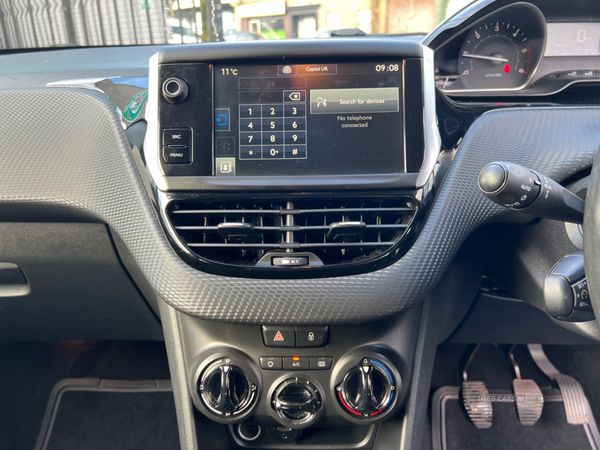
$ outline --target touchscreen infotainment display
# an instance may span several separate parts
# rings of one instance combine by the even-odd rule
[[[215,176],[266,176],[346,175],[406,173],[406,164],[404,138],[403,65],[401,60],[396,62],[251,66],[233,65],[214,65],[214,148]]]

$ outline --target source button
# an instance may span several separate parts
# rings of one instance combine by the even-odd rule
[[[170,145],[181,146],[187,146],[191,145],[191,130],[188,128],[177,128],[175,129],[167,129],[163,130],[163,145],[170,146]]]

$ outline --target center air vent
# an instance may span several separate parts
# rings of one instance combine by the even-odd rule
[[[232,265],[276,268],[271,265],[271,259],[280,256],[309,256],[310,264],[320,266],[358,262],[376,258],[391,249],[404,235],[416,212],[416,202],[410,198],[391,199],[281,200],[258,200],[227,202],[183,201],[170,203],[167,212],[172,226],[185,246],[196,255],[206,260]]]

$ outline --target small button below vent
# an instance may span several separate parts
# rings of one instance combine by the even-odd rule
[[[272,260],[272,266],[305,266],[309,264],[309,260],[308,257],[274,257]]]
[[[192,201],[171,202],[167,209],[168,218],[183,244],[196,255],[206,260],[230,265],[267,267],[274,271],[284,268],[303,270],[302,266],[336,265],[366,261],[376,258],[389,251],[403,238],[417,211],[417,202],[410,197],[377,199],[331,199],[218,202]],[[264,264],[266,259],[270,264]]]

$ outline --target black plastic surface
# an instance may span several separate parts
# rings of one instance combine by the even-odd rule
[[[403,256],[411,247],[433,202],[434,194],[448,168],[448,164],[438,170],[436,177],[427,190],[378,193],[376,197],[372,192],[336,191],[307,196],[304,191],[285,197],[263,194],[245,195],[219,194],[215,195],[194,193],[176,194],[158,194],[159,205],[165,205],[161,217],[163,225],[173,232],[169,236],[173,246],[183,260],[191,266],[205,272],[232,277],[271,278],[320,278],[369,272],[388,266]],[[352,241],[336,242],[328,235],[336,223],[341,224],[343,220],[364,220],[367,229],[361,243]],[[309,264],[273,264],[274,256],[307,257]],[[293,222],[292,228],[297,227],[291,236],[285,228],[290,225],[288,221]],[[348,215],[335,214],[347,211]]]
[[[586,322],[594,319],[594,314],[591,305],[587,280],[585,276],[584,256],[582,252],[578,252],[567,256],[562,259],[556,264],[545,278],[544,283],[544,298],[546,311],[553,317],[559,320],[569,322]]]
[[[246,442],[240,439],[238,425],[228,427],[234,448],[256,449],[301,450],[343,450],[358,449],[365,450],[371,448],[376,434],[377,425],[367,426],[335,427],[311,427],[301,430],[295,430],[284,427],[262,427],[262,432],[259,438],[254,441]],[[245,427],[251,427],[248,425],[241,425]]]
[[[141,120],[128,127],[125,133],[127,137],[129,143],[132,148],[136,147],[141,150],[143,149],[143,145],[147,129],[147,123],[145,120]]]
[[[320,389],[320,394],[323,400],[323,407],[314,423],[325,426],[339,426],[377,421],[378,417],[364,421],[359,418],[350,417],[342,408],[337,400],[335,387],[341,382],[349,370],[359,364],[364,357],[374,358],[385,363],[393,375],[397,388],[393,401],[389,407],[380,417],[392,415],[398,411],[403,402],[410,379],[419,314],[418,310],[414,308],[401,315],[374,323],[357,325],[331,326],[329,343],[326,347],[289,349],[265,347],[260,326],[252,325],[222,324],[199,320],[182,314],[178,315],[183,345],[189,387],[195,386],[197,375],[212,361],[230,355],[232,362],[242,368],[250,378],[259,388],[257,404],[248,420],[252,423],[266,425],[290,425],[275,413],[271,406],[272,395],[276,387],[285,380],[298,376],[308,380]],[[323,370],[285,370],[285,361],[294,357],[307,358],[307,362],[313,358],[322,356],[333,358],[333,368]],[[261,370],[259,363],[260,357],[283,357],[284,370]],[[191,394],[197,407],[212,418],[200,402],[197,392]],[[307,424],[298,424],[293,427],[301,427]]]
[[[264,42],[246,42],[241,45],[232,45],[225,43],[206,43],[198,45],[172,46],[161,50],[159,56],[159,64],[186,62],[211,61],[233,61],[246,60],[259,57],[265,58],[278,59],[283,62],[298,57],[305,57],[306,51],[306,40],[287,40],[279,42],[268,41]],[[352,60],[359,58],[374,59],[389,56],[389,50],[382,42],[395,47],[394,52],[409,57],[422,58],[422,48],[418,42],[410,41],[403,41],[387,38],[359,39],[349,38],[338,40],[310,40],[312,57],[319,62],[331,62],[332,54],[340,58],[348,58]]]
[[[546,276],[544,283],[544,294],[545,308],[549,315],[556,318],[561,319],[568,317],[572,312],[575,301],[574,300],[574,294],[568,281],[565,277],[551,272],[551,273]]]
[[[187,83],[183,80],[179,78],[175,77],[170,77],[165,80],[162,85],[162,95],[164,99],[173,104],[177,104],[183,102],[187,97],[189,92],[189,88]]]
[[[213,103],[212,94],[212,67],[205,64],[188,64],[184,65],[161,65],[161,80],[177,79],[184,85],[189,86],[189,90],[184,96],[179,95],[176,100],[167,99],[164,95],[164,87],[162,81],[160,86],[159,103],[159,114],[161,118],[159,134],[161,141],[166,130],[173,129],[191,129],[191,141],[188,145],[192,152],[184,161],[180,160],[177,164],[170,164],[168,159],[161,160],[163,173],[167,176],[186,175],[192,173],[202,176],[209,176],[213,174],[212,147],[212,124],[213,114],[212,107]],[[164,141],[157,143],[163,152],[171,147],[163,147]]]
[[[0,223],[0,261],[9,261],[18,265],[26,275],[31,289],[27,296],[0,297],[0,341],[26,341],[82,339],[146,339],[163,340],[162,332],[158,321],[120,264],[105,226],[101,224],[43,223]]]
[[[2,216],[29,217],[65,216],[104,221],[119,235],[156,292],[172,306],[194,316],[223,321],[262,324],[300,324],[359,322],[384,317],[406,309],[420,302],[441,277],[457,250],[472,231],[487,220],[515,219],[513,214],[490,202],[478,192],[477,175],[486,164],[499,157],[527,166],[560,181],[590,166],[600,144],[600,110],[593,108],[563,108],[504,110],[485,114],[471,128],[464,140],[421,234],[409,252],[398,262],[382,270],[363,275],[312,280],[269,280],[230,278],[202,273],[186,265],[171,248],[160,226],[136,168],[118,118],[108,100],[99,93],[72,89],[0,92],[0,132],[4,138],[0,146],[0,155],[5,161],[0,179],[0,201]],[[32,103],[37,105],[35,112],[26,116],[13,114],[19,105]],[[55,114],[57,107],[65,113]]]
[[[478,182],[481,190],[487,195],[494,193],[500,189],[505,182],[506,178],[506,173],[501,165],[493,163],[483,169],[480,174]]]
[[[543,131],[533,137],[530,133],[532,125],[531,122],[539,114],[539,119],[543,116],[549,117],[556,114],[555,119],[560,115],[565,114],[569,115],[578,111],[585,111],[591,113],[592,109],[566,109],[562,110],[558,109],[527,109],[518,111],[497,111],[483,116],[479,121],[475,123],[470,132],[463,143],[453,167],[446,181],[446,186],[449,180],[457,181],[458,184],[462,184],[461,181],[465,176],[473,176],[473,180],[471,185],[463,185],[459,188],[455,184],[453,190],[454,195],[459,192],[464,193],[466,198],[470,198],[470,202],[462,202],[454,203],[456,200],[449,200],[448,206],[452,204],[447,211],[447,216],[452,222],[455,212],[449,213],[455,206],[459,208],[465,207],[464,211],[468,215],[460,217],[463,221],[472,211],[473,199],[477,204],[479,199],[472,195],[465,194],[476,187],[476,177],[482,167],[486,164],[490,162],[491,158],[487,159],[485,155],[494,152],[496,155],[501,154],[511,154],[522,162],[525,159],[533,161],[538,165],[538,168],[543,166],[559,173],[566,169],[569,165],[566,160],[557,161],[553,168],[547,165],[551,162],[547,157],[556,151],[560,152],[568,150],[564,146],[567,141],[565,141],[565,135],[561,134],[561,139],[557,142],[557,129],[562,128],[562,124],[551,120],[554,125],[544,124],[544,120],[539,121]],[[591,156],[595,151],[595,147],[599,144],[595,143],[587,147],[587,156],[577,162],[577,167],[572,167],[563,177],[582,169],[591,163]],[[535,150],[523,155],[518,149],[523,147],[523,141],[527,141],[525,145],[529,148],[538,148],[545,147],[545,151],[544,162],[539,157]],[[488,208],[489,218],[501,212],[493,208],[499,208],[491,205],[482,205],[475,208]],[[494,138],[500,129],[512,129],[516,134]],[[471,164],[477,160],[485,162],[479,166],[468,171],[462,164]],[[480,140],[481,147],[476,150],[472,147],[470,139]],[[422,256],[413,246],[413,250],[409,254],[417,257]],[[512,115],[515,120],[509,119],[510,125],[502,121],[502,117],[510,118]],[[478,224],[484,222],[481,215],[474,221]],[[447,233],[441,232],[438,237],[443,241]],[[453,170],[461,171],[460,175],[453,176]],[[550,138],[548,132],[551,128],[554,137]],[[566,144],[569,148],[573,145],[570,138],[568,138],[569,144]],[[482,195],[478,193],[482,201],[488,202]],[[498,118],[500,121],[493,125],[494,118]],[[447,186],[443,187],[441,197],[445,196],[444,191]],[[479,127],[484,122],[489,124],[489,126]],[[456,224],[454,228],[449,225],[447,229],[456,230]],[[429,223],[425,225],[425,231],[427,231]],[[423,237],[417,240],[416,247]],[[435,211],[429,218],[436,216]],[[406,258],[403,258],[400,262],[401,265]],[[402,285],[406,288],[408,285],[405,283]],[[482,133],[484,128],[487,135]],[[467,175],[468,172],[473,173],[473,175]],[[518,115],[521,119],[515,119]],[[438,251],[441,247],[438,244]],[[562,117],[566,120],[566,115]],[[438,197],[438,207],[440,200]],[[565,155],[566,159],[570,157]],[[478,214],[482,213],[481,209]],[[482,150],[486,147],[486,151]],[[463,161],[471,161],[468,163]],[[458,229],[462,229],[459,225]],[[548,151],[548,148],[553,149]]]
[[[479,186],[486,197],[502,206],[517,210],[529,215],[578,224],[583,223],[583,216],[585,205],[584,201],[550,178],[527,168],[513,163],[500,161],[492,163],[484,168],[479,175]]]
[[[482,343],[525,344],[533,342],[544,344],[577,345],[586,344],[592,344],[596,342],[566,329],[556,323],[545,313],[520,300],[484,292],[480,292],[467,316],[449,339],[449,343],[470,343],[477,342]],[[490,326],[492,319],[494,326]]]
[[[194,158],[202,158],[202,163],[193,162],[188,166],[168,167],[162,166],[169,190],[214,190],[225,189],[232,191],[265,190],[265,177],[211,177],[215,172],[212,160],[209,168],[204,166],[213,147],[206,134],[213,126],[213,64],[235,64],[244,63],[254,65],[264,64],[334,62],[365,62],[397,61],[406,58],[404,98],[406,120],[405,135],[406,167],[408,172],[418,172],[424,161],[425,135],[423,116],[424,95],[423,86],[423,50],[417,42],[390,38],[372,38],[368,39],[346,39],[342,42],[336,40],[316,41],[310,47],[306,47],[306,40],[301,41],[253,42],[244,43],[244,51],[240,51],[240,46],[227,43],[207,43],[200,45],[186,45],[185,49],[173,46],[162,50],[159,55],[161,91],[163,80],[170,76],[177,76],[187,81],[190,88],[190,97],[179,105],[169,105],[161,95],[159,113],[160,128],[169,127],[174,120],[181,126],[200,127],[198,115],[203,116],[201,131],[202,139],[193,143]],[[269,176],[266,184],[274,186],[277,190],[306,185],[311,191],[315,185],[347,184],[360,187],[365,176],[349,174],[334,176]],[[415,178],[408,173],[384,174],[385,181],[372,181],[394,188],[410,187]],[[378,178],[379,174],[367,175],[370,180]],[[200,97],[193,92],[201,93]]]

